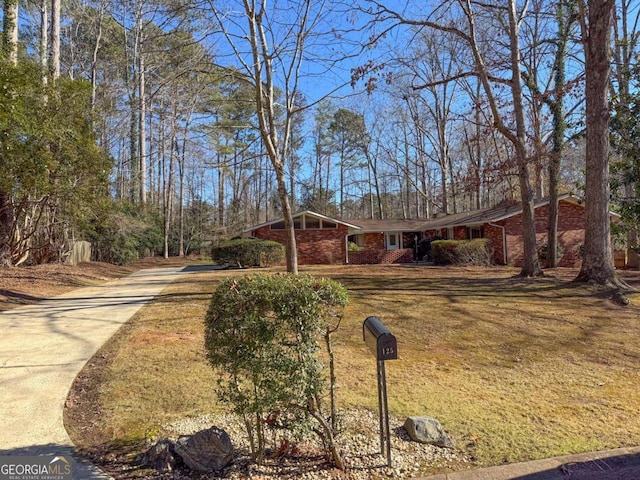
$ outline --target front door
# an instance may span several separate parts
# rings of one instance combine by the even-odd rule
[[[401,235],[398,233],[386,233],[385,236],[386,249],[389,250],[395,250],[401,248]]]

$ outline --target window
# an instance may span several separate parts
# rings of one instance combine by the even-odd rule
[[[317,218],[309,216],[298,216],[293,219],[294,227],[295,230],[310,229],[337,229],[337,223],[326,220],[321,220]],[[274,223],[269,227],[273,230],[284,230],[285,228],[284,221]]]
[[[364,238],[364,234],[357,234],[349,236],[350,240],[351,241],[361,248],[364,248],[365,244]]]
[[[322,223],[322,228],[327,229],[333,229],[337,228],[337,224],[333,222],[331,222],[327,220],[323,220]]]
[[[321,227],[320,219],[313,217],[309,216],[305,216],[305,228],[308,229],[320,229]]]
[[[468,238],[470,239],[474,239],[483,238],[483,231],[482,227],[468,227]]]

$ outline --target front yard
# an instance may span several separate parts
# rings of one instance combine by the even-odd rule
[[[307,267],[302,270],[343,282],[351,295],[340,330],[334,338],[341,409],[364,408],[377,412],[376,363],[362,341],[362,321],[371,314],[379,317],[398,338],[399,359],[386,363],[390,413],[397,416],[428,415],[438,418],[452,436],[461,455],[472,459],[475,466],[493,465],[585,451],[640,445],[640,368],[640,294],[631,294],[631,305],[622,307],[594,288],[567,283],[577,272],[559,269],[551,277],[530,280],[513,278],[517,270],[506,268],[453,268],[372,265]],[[82,373],[70,397],[65,419],[75,443],[116,463],[124,461],[117,448],[125,446],[125,451],[145,448],[141,442],[159,433],[162,425],[191,416],[224,413],[213,392],[216,376],[205,360],[203,345],[203,320],[211,293],[222,277],[252,274],[256,270],[203,272],[179,280],[140,313],[108,343]],[[629,282],[640,289],[640,272],[624,274]],[[433,465],[423,470],[434,472],[446,466]]]

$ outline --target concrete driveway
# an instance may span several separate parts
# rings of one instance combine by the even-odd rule
[[[194,271],[201,271],[202,267],[190,268],[144,269],[131,275],[99,286],[77,289],[50,300],[0,313],[0,456],[13,455],[71,455],[74,450],[63,424],[63,409],[67,395],[75,378],[85,364],[109,338],[143,306],[179,276]],[[77,459],[73,471],[73,479],[110,478],[92,466]]]

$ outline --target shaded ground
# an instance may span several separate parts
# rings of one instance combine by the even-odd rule
[[[0,311],[31,304],[60,294],[73,289],[97,284],[126,275],[143,268],[178,266],[193,262],[194,258],[188,259],[154,257],[154,258],[145,259],[127,266],[120,266],[98,262],[83,263],[75,266],[63,264],[48,264],[35,266],[8,268],[0,268]]]

